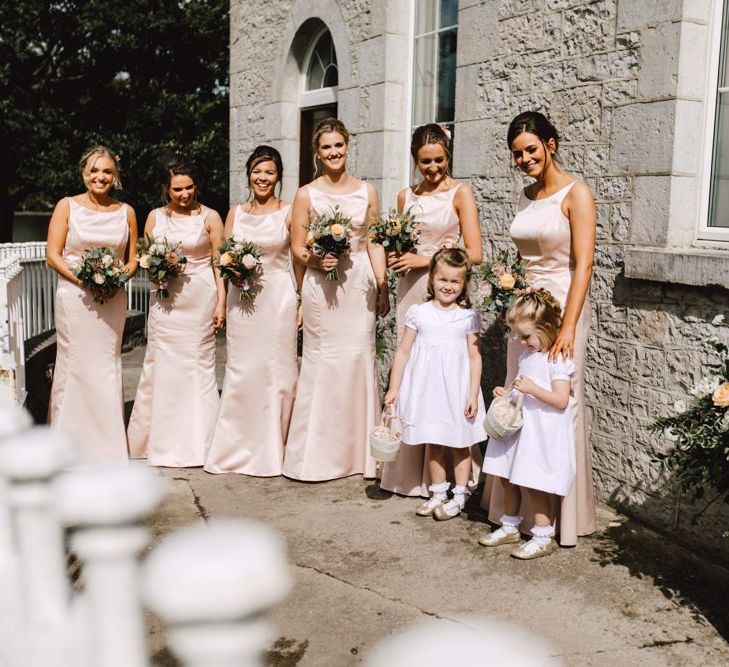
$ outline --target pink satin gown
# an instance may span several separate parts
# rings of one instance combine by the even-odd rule
[[[375,371],[376,282],[367,252],[365,223],[368,206],[367,185],[363,183],[352,195],[330,195],[307,185],[312,208],[321,213],[329,212],[336,204],[353,222],[350,254],[339,259],[339,281],[328,281],[323,270],[307,269],[302,288],[304,328],[302,364],[284,461],[283,474],[294,479],[308,481],[330,480],[356,474],[374,478],[377,465],[369,453],[369,432],[379,419],[380,407]]]
[[[425,196],[416,195],[411,188],[407,189],[404,210],[411,209],[419,224],[420,234],[417,249],[419,255],[430,257],[444,245],[456,245],[460,237],[460,221],[452,203],[459,185],[448,190]],[[395,461],[384,464],[380,486],[384,489],[405,496],[429,496],[428,487],[430,483],[426,453],[427,445],[416,445],[401,448]],[[405,323],[405,314],[411,305],[423,303],[427,290],[429,268],[412,269],[397,280],[397,330],[399,339]],[[478,462],[481,458],[479,448],[474,447],[472,453]],[[481,467],[477,465],[474,474],[477,481]]]
[[[510,233],[527,268],[527,278],[533,285],[547,289],[565,306],[571,285],[574,268],[574,258],[571,253],[571,231],[568,218],[562,213],[561,205],[574,184],[574,181],[554,194],[541,200],[529,200],[522,191],[516,215],[510,229]],[[584,378],[585,357],[590,320],[590,302],[586,300],[576,328],[573,360],[576,368],[573,384],[574,400],[569,402],[576,436],[576,477],[570,492],[561,500],[557,523],[560,545],[575,546],[578,536],[592,533],[595,529],[595,513],[591,458],[585,409]],[[482,505],[489,513],[489,520],[497,522],[503,513],[503,497],[501,484],[488,475]],[[518,358],[524,347],[508,340],[506,386],[514,379],[518,365]],[[533,518],[526,495],[523,491],[521,514],[524,518],[521,529],[528,530],[533,524]]]
[[[184,274],[169,281],[169,298],[157,299],[156,290],[152,293],[148,326],[148,343],[141,376],[128,429],[130,451],[132,458],[147,458],[149,465],[175,467],[203,466],[212,441],[219,405],[215,368],[215,341],[213,319],[217,298],[216,284],[211,263],[211,246],[204,222],[209,210],[204,208],[200,214],[184,217],[170,217],[161,209],[156,209],[155,238],[164,237],[171,242],[181,242],[188,261]]]
[[[227,313],[227,362],[219,415],[211,449],[204,470],[213,473],[233,472],[256,476],[276,476],[281,474],[286,440],[293,407],[297,377],[297,302],[294,282],[290,270],[290,240],[286,220],[291,206],[286,205],[274,213],[259,215],[244,213],[240,206],[236,209],[233,230],[234,239],[256,242],[262,249],[262,275],[254,292],[254,301],[240,301],[240,289],[231,284],[228,291]]]
[[[79,456],[73,467],[80,469],[125,464],[128,459],[124,417],[122,382],[121,345],[126,313],[126,292],[122,290],[104,304],[95,303],[91,292],[63,278],[59,278],[55,299],[55,314],[57,353],[50,399],[50,423],[53,428],[68,434],[79,448]],[[109,246],[119,259],[123,259],[129,236],[126,204],[111,212],[92,211],[68,197],[69,207],[68,231],[62,257],[71,265],[79,262],[84,251],[92,247]]]

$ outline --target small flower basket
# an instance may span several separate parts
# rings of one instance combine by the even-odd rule
[[[522,409],[523,395],[520,391],[515,401],[512,397],[512,392],[507,390],[502,396],[498,396],[493,399],[487,412],[484,422],[484,429],[490,437],[496,440],[504,440],[510,437],[519,431],[523,424],[523,413]]]
[[[392,427],[392,423],[393,415],[391,407],[387,406],[383,409],[382,416],[382,422],[371,431],[369,438],[371,455],[376,459],[385,462],[390,462],[396,459],[402,443],[402,439],[401,434]]]

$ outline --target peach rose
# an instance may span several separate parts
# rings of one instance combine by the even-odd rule
[[[515,285],[516,279],[514,275],[509,272],[505,272],[499,276],[499,285],[502,289],[509,290],[513,289]]]
[[[337,223],[331,226],[331,233],[334,235],[339,236],[343,234],[344,232],[344,228],[342,225]]]
[[[220,256],[219,263],[222,266],[226,266],[230,265],[233,261],[233,257],[229,252],[225,252]]]
[[[726,382],[718,386],[714,392],[712,397],[714,405],[718,407],[729,407],[729,382]]]
[[[314,233],[310,231],[309,231],[306,236],[306,242],[305,240],[306,245],[310,247],[314,244],[315,238]]]
[[[144,269],[148,269],[149,267],[149,261],[150,257],[149,254],[144,254],[146,255],[142,255],[139,261],[140,266]]]

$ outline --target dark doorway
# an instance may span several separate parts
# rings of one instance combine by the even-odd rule
[[[304,109],[301,112],[300,136],[299,175],[299,186],[305,185],[313,180],[314,176],[314,169],[312,145],[312,141],[314,129],[321,120],[331,117],[337,118],[337,104],[335,103]]]

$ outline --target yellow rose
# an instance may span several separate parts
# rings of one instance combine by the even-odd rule
[[[219,263],[222,266],[226,266],[230,265],[233,261],[233,257],[230,253],[226,252],[220,256]]]
[[[712,397],[714,405],[718,407],[729,407],[729,382],[725,382],[718,387],[714,392]]]
[[[342,235],[344,232],[344,228],[340,223],[339,225],[338,223],[331,226],[331,233],[338,236]]]
[[[313,245],[315,240],[314,233],[310,231],[307,234],[305,243],[309,247]]]
[[[502,289],[509,290],[513,289],[515,285],[516,279],[514,275],[510,272],[506,272],[499,276],[499,285]]]

